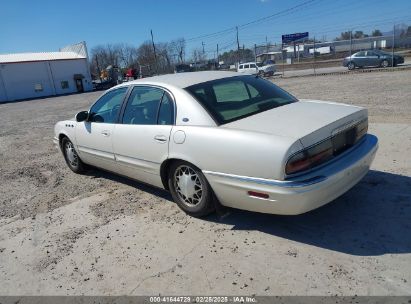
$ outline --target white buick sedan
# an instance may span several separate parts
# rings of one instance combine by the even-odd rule
[[[259,77],[231,72],[197,72],[167,75],[137,80],[119,85],[105,92],[87,111],[79,112],[74,119],[58,122],[55,127],[55,143],[62,151],[67,164],[72,171],[80,174],[89,165],[120,174],[169,191],[177,204],[187,213],[194,216],[203,216],[213,211],[218,204],[231,207],[259,212],[290,215],[300,214],[321,206],[340,196],[360,181],[368,171],[377,151],[377,138],[367,133],[368,127],[367,110],[359,107],[316,100],[298,100],[272,83]]]

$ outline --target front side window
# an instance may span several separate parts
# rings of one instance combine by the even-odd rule
[[[171,124],[171,119],[168,115],[173,115],[169,108],[172,106],[171,99],[162,89],[144,86],[136,86],[131,93],[125,109],[122,122],[125,124],[152,125],[158,124]],[[161,118],[157,116],[160,111],[161,113]],[[162,104],[162,100],[164,100],[164,104]],[[166,95],[167,97],[162,98]]]
[[[358,57],[365,57],[365,53],[366,52],[362,51],[357,53],[353,56]]]
[[[115,123],[117,120],[117,118],[122,102],[127,91],[127,87],[123,87],[118,89],[112,90],[108,92],[104,95],[91,107],[88,120],[91,122],[106,123]]]
[[[297,101],[297,99],[272,83],[266,80],[253,76],[235,76],[211,81],[198,84],[184,88],[190,93],[207,109],[216,122],[223,124],[249,116]]]

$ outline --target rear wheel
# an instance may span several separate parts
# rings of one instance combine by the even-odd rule
[[[68,166],[73,172],[77,173],[81,173],[85,171],[85,166],[84,164],[78,156],[73,144],[67,137],[63,137],[61,145],[63,154],[66,162]]]
[[[389,64],[388,59],[387,61],[386,59],[381,62],[381,67],[385,68],[389,66]]]
[[[353,62],[349,62],[347,66],[349,70],[354,70],[355,68],[355,63]]]
[[[170,167],[168,178],[169,189],[174,200],[182,210],[191,215],[197,217],[208,215],[215,210],[214,195],[210,186],[200,169],[189,163],[184,161],[175,161]]]

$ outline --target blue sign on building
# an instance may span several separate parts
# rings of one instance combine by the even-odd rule
[[[292,42],[299,40],[301,40],[305,38],[308,38],[309,34],[308,32],[303,32],[305,33],[297,33],[282,35],[282,43],[284,44]]]

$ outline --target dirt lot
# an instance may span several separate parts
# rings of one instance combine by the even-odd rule
[[[233,210],[229,216],[221,219],[214,215],[204,219],[196,219],[185,215],[172,201],[168,193],[94,169],[86,175],[76,175],[67,168],[61,155],[52,144],[53,126],[56,121],[73,116],[78,110],[87,108],[100,93],[81,94],[0,105],[0,295],[57,295],[76,294],[99,295],[208,294],[253,295],[411,295],[411,128],[411,71],[278,79],[274,81],[300,98],[313,98],[343,102],[368,107],[370,116],[370,131],[380,138],[380,148],[371,172],[356,187],[335,201],[317,210],[301,216],[288,217],[260,214]]]

